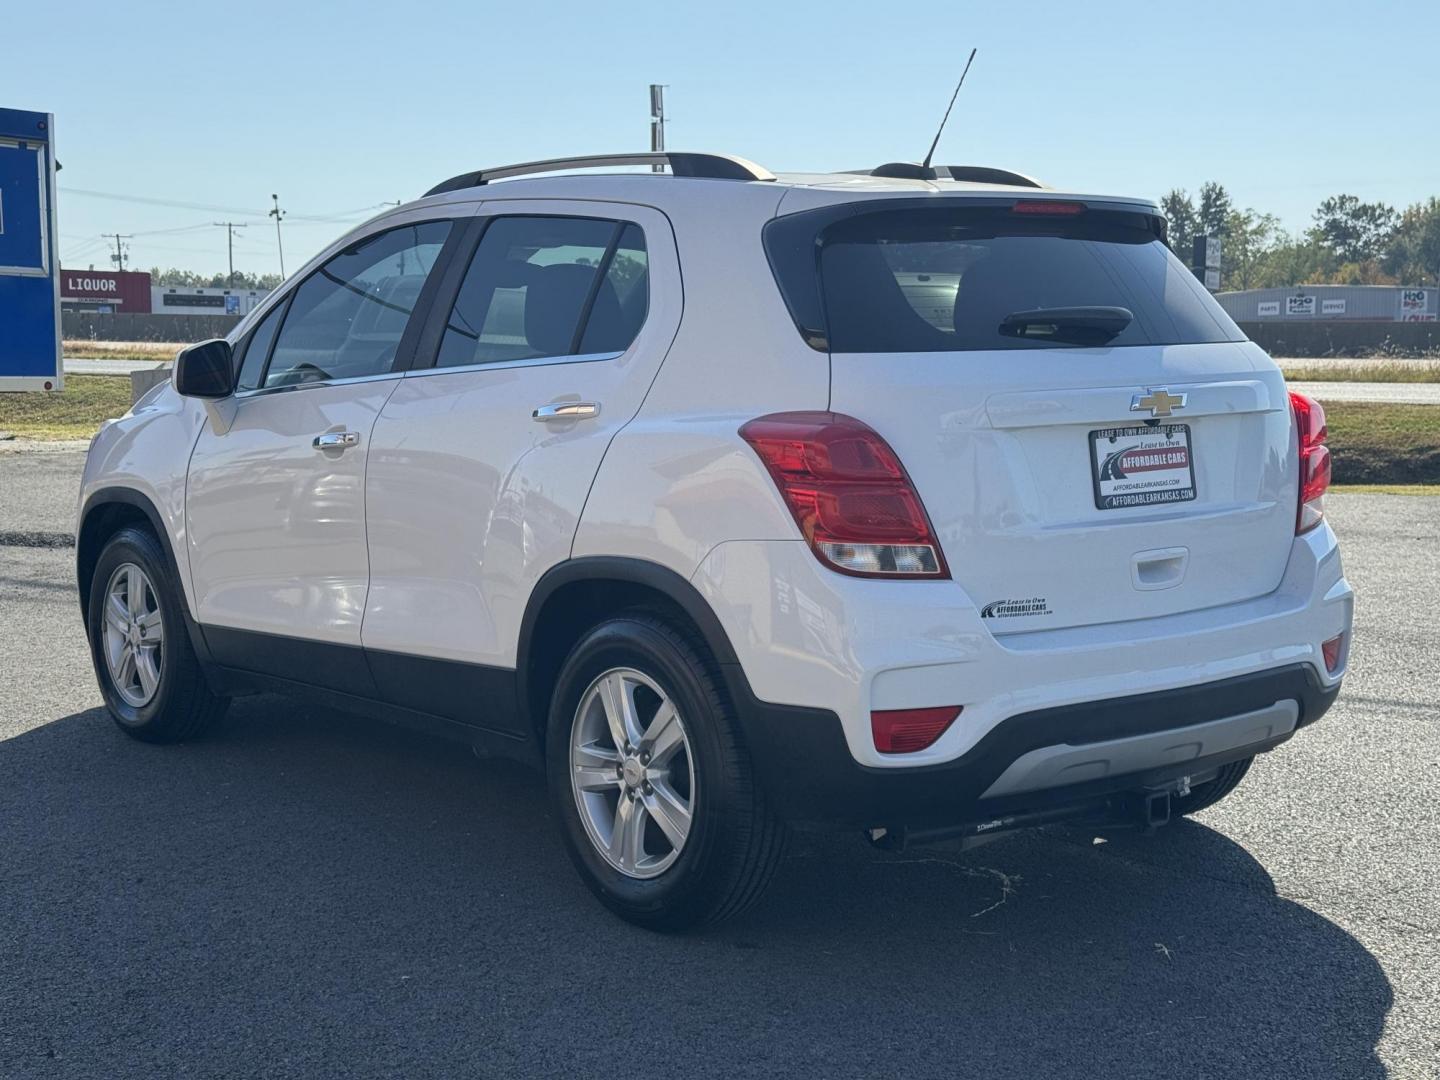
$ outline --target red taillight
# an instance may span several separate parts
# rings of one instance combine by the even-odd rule
[[[869,425],[844,414],[817,411],[773,414],[747,422],[739,431],[765,464],[807,541],[822,561],[842,573],[893,578],[947,578],[949,573],[922,503],[909,478],[890,446]]]
[[[1292,391],[1289,396],[1298,434],[1300,481],[1296,534],[1301,534],[1317,526],[1324,518],[1323,497],[1329,486],[1331,478],[1331,453],[1324,444],[1327,436],[1325,414],[1319,401]]]
[[[932,745],[948,728],[963,710],[959,705],[933,708],[871,711],[871,719],[874,742],[878,751],[889,754],[908,753],[922,750]]]
[[[1083,213],[1086,209],[1085,204],[1077,202],[1049,201],[1034,200],[1023,200],[1015,203],[1012,208],[1012,212],[1018,214],[1029,214],[1049,216],[1060,215],[1075,215]]]
[[[1322,653],[1328,674],[1335,674],[1342,664],[1344,639],[1345,635],[1341,634],[1322,643]]]

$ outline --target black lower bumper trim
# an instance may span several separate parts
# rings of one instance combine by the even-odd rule
[[[849,752],[839,719],[832,711],[767,704],[744,692],[744,677],[731,681],[742,686],[740,716],[758,775],[778,813],[795,823],[860,826],[929,826],[994,817],[1166,782],[1280,745],[1284,737],[1209,758],[1058,789],[987,800],[980,797],[1014,760],[1032,750],[1059,744],[1082,745],[1182,728],[1262,709],[1290,699],[1300,707],[1297,729],[1320,718],[1334,701],[1339,687],[1324,689],[1312,665],[1301,663],[1204,684],[1039,710],[1014,716],[996,726],[963,756],[940,765],[882,770],[858,764]]]

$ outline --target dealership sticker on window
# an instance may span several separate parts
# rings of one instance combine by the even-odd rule
[[[1095,504],[1101,510],[1195,500],[1196,492],[1189,424],[1117,427],[1094,430],[1089,433]]]

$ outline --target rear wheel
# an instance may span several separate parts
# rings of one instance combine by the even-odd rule
[[[1192,787],[1189,795],[1172,799],[1172,814],[1190,815],[1214,805],[1233,792],[1248,772],[1254,760],[1253,756],[1221,766],[1215,778]]]
[[[702,645],[655,616],[641,614],[608,620],[587,634],[571,651],[557,681],[547,731],[547,763],[551,791],[572,859],[597,897],[622,918],[653,929],[678,930],[719,921],[741,912],[760,896],[783,852],[784,829],[765,804],[721,686],[705,660]]]
[[[149,742],[175,742],[199,736],[223,715],[229,700],[211,693],[191,645],[183,614],[183,600],[164,551],[151,532],[133,527],[121,530],[106,543],[94,570],[87,611],[92,658],[102,694],[115,722],[130,736]]]

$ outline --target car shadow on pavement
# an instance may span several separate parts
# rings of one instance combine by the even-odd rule
[[[296,1075],[301,1076],[615,1075],[646,1076],[1383,1077],[1375,1049],[1393,994],[1378,963],[1353,936],[1306,907],[1279,897],[1263,867],[1217,831],[1186,821],[1150,838],[1116,836],[1101,845],[1072,830],[1021,834],[964,854],[938,846],[886,855],[849,836],[799,837],[763,903],[744,918],[701,935],[666,937],[627,927],[596,905],[568,863],[537,776],[401,730],[267,696],[237,701],[225,729],[200,744],[155,748],[126,739],[99,709],[71,715],[0,743],[0,1076]]]

